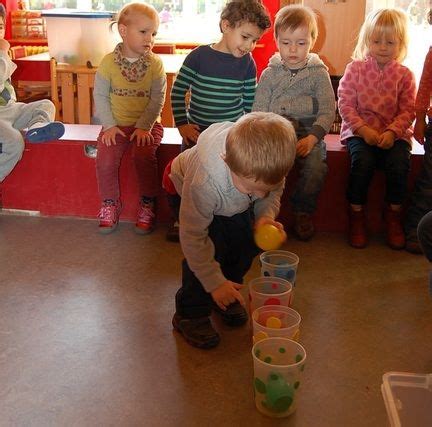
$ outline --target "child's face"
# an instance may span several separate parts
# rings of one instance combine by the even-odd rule
[[[0,39],[4,39],[5,35],[5,25],[4,18],[2,17],[0,17]]]
[[[119,31],[123,41],[123,55],[132,58],[136,58],[146,53],[150,52],[153,47],[158,28],[158,22],[142,14],[132,18],[128,25],[120,24],[119,27]]]
[[[288,28],[279,32],[276,42],[279,51],[283,62],[288,68],[295,69],[303,67],[305,64],[306,59],[312,46],[312,39],[309,30],[307,26],[301,26],[293,30]]]
[[[264,31],[260,29],[257,25],[248,22],[244,22],[232,28],[227,21],[223,20],[221,24],[223,35],[220,45],[222,52],[229,53],[238,58],[242,57],[250,52],[255,48],[258,41],[261,37]]]
[[[278,185],[269,185],[260,181],[257,181],[253,178],[248,178],[238,175],[231,171],[232,180],[234,185],[239,192],[260,198],[264,198],[272,191],[278,187]]]
[[[369,54],[375,58],[380,68],[382,68],[389,62],[397,58],[400,50],[400,42],[391,35],[379,34],[374,34],[373,32],[369,45]]]

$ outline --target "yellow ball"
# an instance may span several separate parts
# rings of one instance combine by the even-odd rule
[[[268,318],[266,322],[266,327],[270,328],[279,329],[281,328],[282,324],[281,320],[279,318],[272,316]]]
[[[283,233],[276,227],[270,224],[264,224],[256,228],[254,238],[255,236],[255,242],[258,247],[265,251],[278,249],[283,243]]]

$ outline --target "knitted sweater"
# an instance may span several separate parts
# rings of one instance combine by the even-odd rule
[[[414,74],[406,67],[394,60],[386,64],[382,70],[379,67],[375,58],[369,56],[363,60],[355,60],[348,64],[344,74],[339,83],[338,90],[338,101],[339,111],[342,118],[341,141],[346,142],[347,138],[354,136],[361,126],[366,125],[380,133],[389,130],[394,132],[396,139],[403,139],[409,142],[412,134],[410,127],[414,119],[415,107],[415,95],[416,89]]]
[[[243,115],[251,111],[256,85],[256,68],[254,60],[250,54],[237,58],[233,55],[215,50],[209,45],[197,47],[186,57],[172,88],[171,99],[174,118],[177,127],[190,122],[205,127],[217,122],[228,121],[235,121]],[[187,107],[185,96],[189,89],[191,93],[190,103]]]
[[[327,134],[334,120],[335,114],[335,98],[327,68],[317,54],[310,53],[305,66],[298,70],[290,70],[284,64],[279,53],[275,53],[270,60],[268,66],[262,73],[256,92],[253,111],[264,111],[279,114],[291,120],[296,130],[298,137],[303,137],[310,134],[314,135],[320,140]]]

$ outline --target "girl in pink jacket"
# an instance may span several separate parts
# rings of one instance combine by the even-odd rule
[[[401,222],[401,207],[406,194],[408,173],[410,165],[410,138],[412,134],[410,127],[414,119],[415,81],[413,73],[401,64],[407,53],[407,18],[403,11],[395,9],[383,9],[369,13],[362,27],[353,56],[353,61],[347,65],[344,75],[340,81],[338,91],[338,107],[342,118],[341,141],[347,145],[351,160],[351,165],[347,195],[350,205],[349,214],[350,218],[349,241],[353,247],[362,248],[367,245],[365,206],[367,201],[368,188],[376,168],[383,168],[386,178],[386,207],[384,216],[387,228],[387,244],[394,249],[402,249],[405,245],[405,238]]]

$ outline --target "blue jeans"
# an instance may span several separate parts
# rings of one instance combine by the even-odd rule
[[[408,239],[410,235],[415,235],[420,219],[428,212],[432,210],[432,123],[430,120],[425,133],[424,149],[425,153],[423,159],[421,171],[416,179],[413,191],[411,195],[410,205],[407,211],[405,223],[405,229]]]
[[[382,149],[378,147],[369,145],[361,137],[353,137],[348,140],[347,146],[351,159],[351,165],[347,195],[347,199],[351,204],[360,205],[366,204],[367,200],[368,189],[376,168],[383,168],[386,178],[386,194],[385,199],[387,203],[392,204],[399,205],[403,203],[407,190],[407,182],[410,165],[410,146],[405,140],[396,140],[390,149]]]
[[[326,161],[326,147],[324,141],[319,141],[313,148],[311,152],[304,158],[298,157],[296,159],[296,163],[299,167],[299,178],[297,182],[293,193],[290,199],[293,207],[293,211],[312,214],[315,211],[318,197],[321,190],[324,184],[328,169]]]

